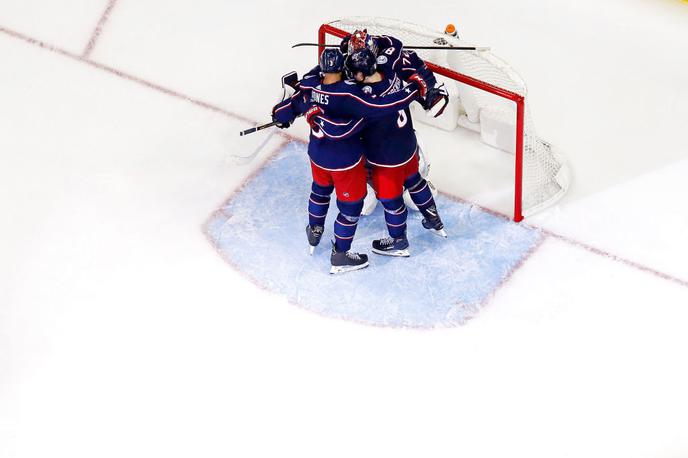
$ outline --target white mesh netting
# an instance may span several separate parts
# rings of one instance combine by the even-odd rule
[[[555,151],[552,146],[537,135],[528,107],[526,86],[522,78],[505,62],[488,51],[415,50],[424,61],[441,66],[526,97],[524,123],[523,146],[522,213],[527,216],[552,204],[565,194],[569,183],[569,172],[563,157]],[[489,144],[512,153],[515,149],[516,127],[516,104],[512,101],[467,84],[444,80],[445,83],[455,85],[456,101],[460,106],[453,108],[465,114],[464,122],[459,124],[481,132],[481,138]],[[364,17],[352,17],[331,21],[329,25],[347,32],[365,28],[370,34],[395,36],[406,45],[427,46],[474,46],[464,40],[414,24],[393,19]],[[507,136],[502,135],[500,139],[488,140],[496,135],[494,131],[486,132],[496,125],[510,129]],[[338,44],[341,39],[333,35],[326,34],[326,44]]]

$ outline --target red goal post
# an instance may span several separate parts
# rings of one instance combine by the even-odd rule
[[[524,139],[526,135],[525,121],[526,115],[525,99],[524,95],[503,88],[480,79],[440,65],[424,58],[427,65],[434,73],[445,76],[450,79],[504,99],[511,101],[515,104],[515,131],[514,158],[515,162],[513,219],[518,222],[524,218],[523,192],[524,154]],[[424,45],[428,43],[405,42],[405,40],[414,39],[416,34],[415,27],[424,32],[421,27],[391,19],[367,18],[352,18],[348,20],[340,20],[321,25],[318,32],[318,56],[324,49],[324,45],[328,44],[328,36],[342,38],[351,33],[354,27],[367,28],[369,33],[376,34],[387,34],[401,39],[406,45]],[[428,39],[425,35],[418,34],[419,40]],[[538,203],[538,208],[551,203]],[[557,195],[565,192],[566,185]],[[550,147],[548,143],[541,141],[541,143]],[[348,30],[336,26],[346,26]],[[415,28],[409,33],[411,27]],[[529,147],[528,152],[534,147]],[[560,195],[553,200],[558,199]]]

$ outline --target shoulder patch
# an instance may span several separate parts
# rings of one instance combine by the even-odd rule
[[[387,57],[382,55],[377,57],[377,64],[382,65],[386,64],[388,61]]]

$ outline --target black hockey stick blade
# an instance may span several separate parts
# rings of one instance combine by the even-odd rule
[[[491,47],[481,47],[463,46],[459,47],[451,46],[402,46],[406,49],[431,50],[455,50],[460,51],[464,50],[471,51],[489,51]]]
[[[242,136],[250,134],[270,127],[277,125],[277,124],[276,120],[272,122],[268,123],[244,130],[245,131],[240,131],[240,136]]]
[[[445,46],[410,46],[404,45],[403,48],[413,50],[453,50],[460,51],[464,50],[471,51],[488,51],[491,49],[488,47],[477,47],[465,46],[461,47]],[[298,43],[292,46],[292,48],[306,46],[316,46],[330,48],[338,48],[338,45],[330,45],[314,43]]]
[[[316,46],[334,48],[339,48],[339,45],[331,45],[312,43],[297,43],[292,46],[292,48],[294,48],[306,46]]]

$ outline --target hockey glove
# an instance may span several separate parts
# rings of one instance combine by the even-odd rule
[[[294,93],[297,89],[299,84],[299,80],[296,71],[292,71],[282,76],[282,88],[290,87]]]
[[[433,73],[427,66],[415,53],[410,55],[412,59],[412,67],[415,60],[419,64],[416,69],[415,72],[424,79],[428,87],[433,87],[436,85],[437,81]]]
[[[409,82],[415,82],[418,86],[421,99],[425,98],[428,91],[428,86],[424,78],[417,73],[413,73],[408,79]]]
[[[441,102],[443,102],[442,106],[437,111],[433,117],[436,118],[440,116],[444,111],[449,101],[448,93],[446,89],[443,84],[439,86],[428,89],[426,96],[421,100],[422,107],[427,111],[432,109]]]
[[[313,105],[312,107],[307,110],[304,114],[306,120],[309,125],[313,128],[318,128],[316,121],[318,116],[324,114],[323,110],[317,105]]]
[[[295,118],[292,108],[291,99],[289,98],[284,100],[273,107],[272,112],[272,120],[277,123],[276,126],[281,129],[288,128],[294,120]]]

